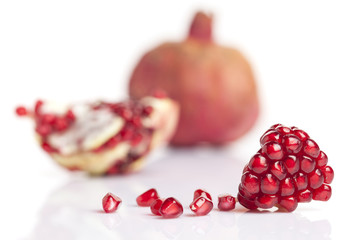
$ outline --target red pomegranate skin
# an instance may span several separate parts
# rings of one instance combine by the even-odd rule
[[[258,116],[259,108],[256,83],[250,64],[238,50],[218,45],[212,40],[212,17],[198,11],[193,20],[187,39],[177,43],[165,43],[146,53],[134,69],[130,81],[129,88],[130,96],[137,99],[158,91],[165,91],[169,97],[179,102],[181,107],[180,118],[176,133],[171,141],[172,145],[193,145],[205,142],[218,145],[238,139],[248,131],[254,124]]]

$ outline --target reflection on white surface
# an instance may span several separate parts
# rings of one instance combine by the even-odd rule
[[[37,223],[27,240],[55,239],[149,239],[223,239],[227,237],[231,239],[314,239],[321,240],[330,239],[331,226],[327,220],[312,221],[301,215],[300,210],[293,213],[271,212],[249,212],[238,205],[236,210],[228,212],[221,212],[216,209],[217,195],[226,192],[231,192],[235,195],[243,163],[224,153],[220,155],[209,153],[194,152],[185,154],[181,151],[176,151],[171,160],[166,158],[149,165],[143,172],[126,176],[97,178],[76,175],[65,185],[51,193],[40,210]],[[149,209],[136,206],[135,199],[137,195],[151,187],[156,187],[161,197],[173,196],[179,199],[184,207],[184,213],[179,219],[165,219],[152,215]],[[196,217],[188,208],[194,190],[199,187],[207,189],[213,196],[215,208],[208,216]],[[101,207],[101,199],[109,190],[122,198],[123,202],[117,212],[112,214],[104,214]]]

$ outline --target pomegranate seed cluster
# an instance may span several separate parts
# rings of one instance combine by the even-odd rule
[[[264,133],[260,140],[261,148],[251,159],[244,169],[239,187],[238,198],[239,203],[249,209],[255,209],[259,208],[266,209],[276,206],[284,209],[288,211],[294,211],[300,202],[309,202],[313,200],[327,201],[331,196],[331,187],[328,185],[332,182],[334,175],[333,169],[327,165],[328,159],[326,154],[321,150],[316,142],[310,138],[306,132],[295,127],[287,127],[277,123]]]

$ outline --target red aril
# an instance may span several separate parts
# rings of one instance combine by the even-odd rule
[[[152,188],[148,190],[140,195],[136,198],[136,203],[137,201],[138,206],[151,206],[151,205],[155,200],[159,198],[159,196],[156,190],[157,189]]]
[[[119,205],[122,201],[119,197],[109,192],[104,196],[102,200],[102,204],[103,208],[106,213],[111,213],[116,211]]]

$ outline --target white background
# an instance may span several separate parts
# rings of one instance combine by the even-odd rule
[[[77,0],[49,1],[8,1],[0,0],[0,96],[1,122],[0,126],[1,178],[0,218],[2,239],[221,239],[358,239],[359,189],[357,176],[360,166],[358,153],[360,115],[359,111],[360,49],[360,3],[356,1],[219,1],[215,2],[203,1],[81,1]],[[50,99],[68,102],[82,100],[125,98],[127,94],[127,82],[132,69],[144,52],[166,40],[179,41],[185,38],[191,18],[198,8],[215,14],[214,34],[219,43],[241,49],[252,63],[257,77],[262,109],[257,125],[243,138],[227,148],[166,149],[153,154],[149,160],[150,164],[140,173],[121,177],[105,178],[90,178],[84,175],[68,173],[55,164],[36,146],[30,122],[14,117],[14,107],[19,104],[32,105],[36,98]],[[316,140],[329,157],[329,163],[334,169],[333,195],[329,202],[301,204],[294,213],[246,213],[242,206],[229,213],[222,213],[215,210],[205,217],[192,217],[188,205],[196,188],[201,187],[208,189],[213,196],[225,192],[236,194],[242,168],[259,147],[258,139],[269,126],[278,122],[303,128]],[[149,209],[135,207],[135,196],[151,187],[156,187],[163,197],[176,196],[185,206],[185,214],[178,219],[162,220],[149,215]],[[123,198],[123,204],[117,214],[101,214],[101,198],[109,190]]]

